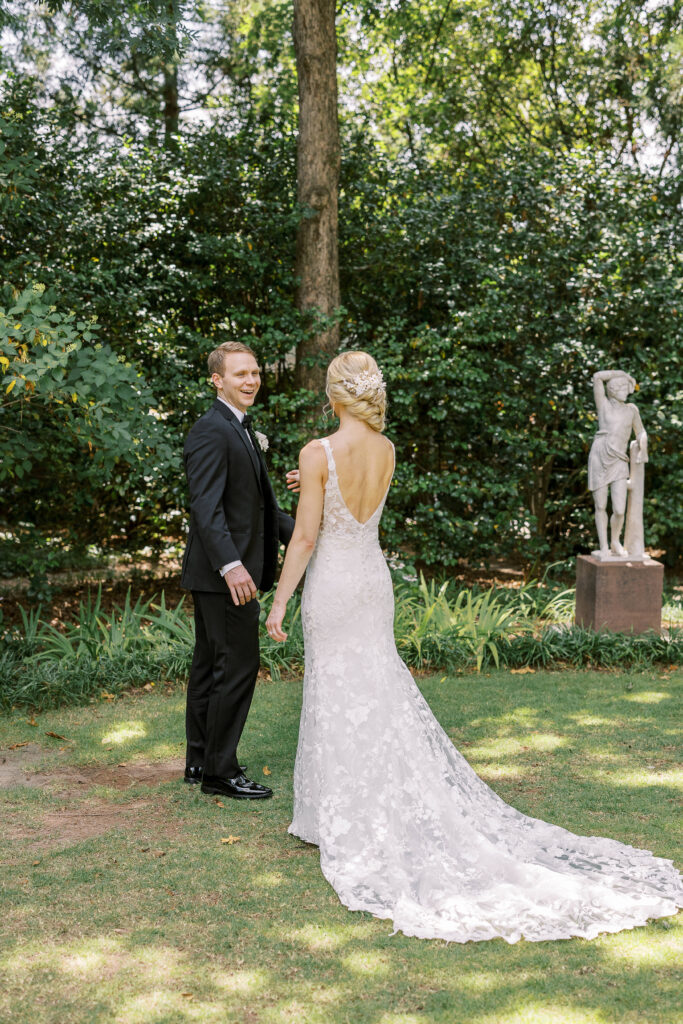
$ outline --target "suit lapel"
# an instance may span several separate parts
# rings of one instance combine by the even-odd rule
[[[222,414],[232,428],[234,432],[246,449],[252,463],[256,476],[259,488],[262,492],[261,471],[261,465],[259,456],[251,443],[243,426],[237,419],[231,410],[222,402],[217,398],[214,403],[214,407]]]

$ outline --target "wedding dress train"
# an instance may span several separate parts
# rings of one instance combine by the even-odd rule
[[[303,705],[294,780],[294,816],[289,832],[320,848],[321,870],[346,907],[393,920],[394,930],[413,936],[462,942],[502,937],[508,942],[594,936],[644,924],[650,918],[672,915],[683,902],[683,880],[670,861],[607,838],[577,836],[560,827],[524,815],[505,803],[478,777],[441,728],[397,652],[393,632],[394,604],[391,577],[379,545],[378,526],[386,496],[368,521],[360,524],[345,505],[339,486],[331,444],[323,439],[329,470],[320,534],[307,571],[302,603],[306,658]]]

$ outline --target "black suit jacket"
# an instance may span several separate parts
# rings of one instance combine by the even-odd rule
[[[258,588],[268,591],[274,583],[279,543],[288,544],[295,521],[279,508],[260,450],[252,446],[242,424],[224,403],[217,399],[212,406],[191,428],[184,445],[184,458],[190,498],[190,527],[182,567],[181,586],[191,590],[229,594],[228,587],[218,571],[223,565],[239,560],[249,572]]]

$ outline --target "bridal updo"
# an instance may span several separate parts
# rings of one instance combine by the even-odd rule
[[[386,392],[381,372],[372,356],[362,351],[347,351],[336,357],[330,364],[327,371],[326,392],[332,406],[344,406],[353,417],[364,421],[376,431],[382,432],[385,425],[386,403]]]

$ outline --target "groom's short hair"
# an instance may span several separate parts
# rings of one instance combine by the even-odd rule
[[[215,373],[222,374],[224,369],[225,356],[232,353],[244,353],[249,354],[256,358],[255,354],[251,348],[242,342],[236,341],[229,341],[223,343],[211,352],[208,357],[208,369],[210,377]]]

